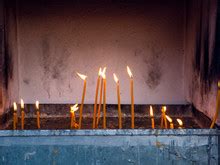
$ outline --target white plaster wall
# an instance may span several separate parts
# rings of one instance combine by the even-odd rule
[[[121,99],[122,103],[130,103],[129,90],[129,80],[126,70],[126,65],[129,65],[134,75],[134,83],[135,103],[140,104],[152,103],[153,104],[181,104],[186,102],[183,90],[184,89],[183,72],[183,2],[173,0],[164,2],[164,1],[157,0],[155,1],[141,2],[139,5],[131,3],[125,4],[106,1],[103,4],[99,2],[93,3],[64,3],[56,1],[53,3],[42,3],[34,4],[30,2],[20,3],[18,7],[18,38],[19,70],[19,97],[24,99],[28,103],[32,103],[38,100],[43,103],[69,103],[81,100],[83,82],[76,76],[75,71],[88,75],[88,84],[85,102],[90,103],[94,102],[95,89],[97,74],[99,67],[107,66],[107,103],[116,103],[116,93],[115,84],[112,75],[114,71],[118,75],[121,85]]]

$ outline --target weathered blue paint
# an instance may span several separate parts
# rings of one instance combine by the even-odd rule
[[[220,130],[208,129],[193,129],[171,130],[143,130],[137,129],[139,130],[38,130],[19,130],[15,131],[9,130],[0,131],[0,164],[52,164],[133,164],[184,164],[219,164],[219,158],[218,139],[220,134]]]

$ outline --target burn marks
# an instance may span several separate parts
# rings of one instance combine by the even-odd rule
[[[147,71],[147,75],[144,71],[145,74],[143,76],[145,80],[145,82],[149,88],[153,90],[154,89],[159,85],[162,77],[162,69],[160,64],[163,59],[162,50],[163,49],[158,49],[156,46],[156,44],[152,44],[150,47],[149,45],[150,55],[148,54],[147,56],[145,55],[143,60],[145,64],[148,67],[145,70]]]
[[[50,65],[50,50],[49,39],[46,35],[45,38],[42,39],[42,59],[41,63],[43,66],[43,71],[44,75],[42,79],[43,81],[43,86],[47,93],[49,98],[50,98],[50,72],[51,74]]]
[[[51,94],[51,83],[55,83],[56,87],[59,97],[61,97],[62,91],[61,87],[64,82],[65,76],[65,71],[67,67],[69,55],[70,55],[66,50],[64,45],[62,45],[57,38],[53,37],[53,35],[47,35],[42,37],[41,45],[42,49],[42,55],[41,60],[40,62],[43,69],[43,76],[42,78],[43,82],[43,86],[47,93],[49,98],[50,98]]]
[[[200,12],[197,21],[196,37],[195,44],[194,65],[193,65],[195,73],[195,78],[197,79],[198,78],[200,82],[201,86],[201,95],[207,94],[210,91],[212,83],[219,79],[220,77],[220,55],[219,57],[220,49],[219,50],[220,43],[219,39],[220,33],[220,8],[218,3],[218,7],[217,11],[218,11],[217,17],[216,28],[215,27],[216,31],[215,33],[212,26],[211,28],[211,21],[210,16],[211,6],[209,1],[205,1],[207,2],[201,2],[200,5]],[[214,40],[211,40],[211,34],[215,35],[215,36]],[[212,45],[212,44],[214,43],[214,49]]]

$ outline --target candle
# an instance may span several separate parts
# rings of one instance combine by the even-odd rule
[[[179,125],[179,127],[177,128],[182,129],[183,123],[181,119],[176,119]]]
[[[103,76],[101,80],[100,92],[100,96],[98,110],[97,118],[96,123],[96,129],[98,127],[100,115],[102,102],[103,87]],[[105,75],[106,69],[106,67],[104,67],[101,73],[101,77],[104,73]]]
[[[13,111],[13,129],[15,130],[17,127],[17,105],[15,101],[13,104],[14,113]]]
[[[75,111],[79,110],[78,109],[78,104],[74,104],[76,105],[70,107],[71,121],[70,128],[72,129],[77,127],[75,116]]]
[[[118,106],[118,117],[119,129],[123,128],[122,127],[122,118],[121,115],[122,117],[121,112],[120,95],[120,88],[119,81],[115,73],[113,75],[115,83],[116,81],[117,87],[117,92]]]
[[[153,109],[151,105],[150,108],[150,115],[151,119],[152,129],[156,128],[155,127],[154,120]]]
[[[162,110],[161,123],[161,127],[162,129],[165,125],[166,130],[167,128],[167,121],[165,111],[166,113],[166,106],[163,106],[161,112]]]
[[[94,106],[93,121],[93,130],[95,128],[96,120],[97,107],[98,93],[99,91],[100,77],[102,73],[102,69],[100,68],[99,70],[97,82],[96,88],[95,101]]]
[[[96,129],[98,127],[100,115],[101,107],[102,102],[102,98],[103,84],[103,79],[101,79],[100,93],[100,97],[99,102],[98,111],[96,123]]]
[[[39,105],[39,101],[36,101],[35,108],[36,106],[37,119],[37,128],[40,129],[40,118]]]
[[[103,92],[104,92],[103,95],[103,129],[106,129],[106,76],[104,72],[102,75],[103,81],[103,85],[104,87]]]
[[[24,114],[25,116],[24,111],[24,102],[22,98],[21,101],[21,128],[23,131],[24,127]]]
[[[170,129],[174,129],[174,124],[173,126],[172,119],[167,115],[166,114],[166,119],[169,121],[170,125]]]
[[[220,81],[218,81],[218,86],[217,84],[218,88],[217,86],[218,90],[217,91],[216,106],[216,111],[213,119],[210,127],[212,129],[214,126],[219,114],[220,106]]]
[[[127,73],[129,74],[130,80],[130,88],[131,102],[131,127],[133,130],[135,126],[134,121],[134,99],[133,84],[133,76],[131,71],[129,67],[127,65]]]
[[[81,129],[82,118],[82,114],[84,101],[86,90],[86,78],[88,77],[79,73],[76,74],[79,76],[83,81],[84,79],[84,84],[82,98],[80,107],[80,111],[79,124],[79,129]]]

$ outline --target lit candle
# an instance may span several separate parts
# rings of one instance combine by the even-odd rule
[[[166,114],[166,119],[169,121],[170,125],[170,129],[174,129],[174,124],[173,126],[172,119],[167,115]]]
[[[39,101],[36,101],[35,108],[36,106],[37,119],[37,128],[40,129],[40,118],[39,105]]]
[[[86,80],[87,76],[77,73],[78,76],[83,80],[84,80],[84,84],[82,98],[80,108],[79,124],[79,129],[81,129],[82,117],[83,107],[84,101],[86,90]]]
[[[17,119],[18,121],[17,116],[17,105],[15,101],[13,104],[14,113],[13,111],[13,129],[15,130],[17,127]]]
[[[163,106],[161,112],[162,110],[161,121],[161,127],[162,129],[165,125],[166,130],[167,128],[167,121],[165,111],[166,113],[166,106]]]
[[[213,119],[210,127],[212,129],[214,126],[219,115],[220,107],[220,81],[218,81],[217,88],[218,88],[217,92],[216,105],[216,111]]]
[[[129,67],[127,65],[127,73],[129,74],[130,80],[130,88],[131,102],[131,127],[133,130],[135,126],[134,121],[134,99],[133,84],[133,76],[131,71]]]
[[[96,119],[97,107],[98,93],[99,91],[100,77],[102,73],[102,69],[100,68],[99,70],[97,82],[96,88],[95,101],[94,106],[93,121],[93,130],[95,127]]]
[[[154,120],[153,109],[151,105],[150,108],[150,114],[152,126],[152,129],[156,128],[155,127]]]
[[[98,110],[97,118],[96,123],[96,128],[98,128],[99,121],[101,110],[102,101],[103,97],[102,99],[103,89],[103,76],[101,80],[100,92],[100,96]],[[105,74],[106,70],[106,67],[104,67],[101,73],[101,75]]]
[[[25,116],[24,109],[24,102],[22,98],[21,101],[21,128],[23,131],[24,127],[24,114]]]
[[[103,92],[104,92],[103,95],[103,129],[106,129],[106,76],[104,72],[102,75],[103,81],[103,85],[104,87]]]
[[[74,104],[76,105],[70,107],[71,121],[70,128],[72,129],[77,127],[75,116],[75,111],[79,110],[78,109],[78,104]]]
[[[179,127],[177,128],[182,129],[183,123],[181,119],[176,119],[179,125]]]
[[[121,113],[121,109],[120,98],[120,88],[119,81],[115,73],[113,75],[115,83],[116,81],[117,87],[117,91],[118,105],[118,117],[119,129],[123,128],[122,127],[122,119],[121,115],[122,117]]]

